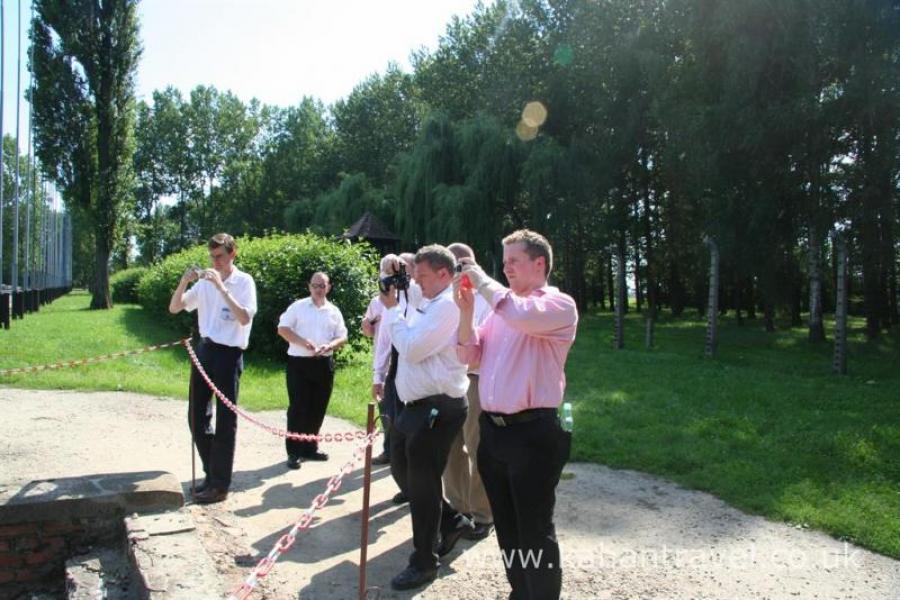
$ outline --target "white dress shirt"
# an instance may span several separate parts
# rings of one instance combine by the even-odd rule
[[[286,327],[312,343],[317,347],[347,336],[347,330],[340,310],[326,299],[321,307],[316,305],[310,297],[293,302],[280,317],[278,327]],[[305,347],[289,342],[288,356],[307,357],[315,356],[314,352]],[[321,355],[328,356],[334,352],[330,351]]]
[[[452,285],[432,299],[423,299],[418,307],[410,309],[405,318],[399,305],[387,310],[384,317],[386,321],[382,330],[390,330],[391,341],[398,351],[399,356],[396,383],[399,398],[404,404],[429,396],[444,394],[454,398],[464,396],[468,387],[467,366],[459,361],[456,350],[459,311],[452,297]]]
[[[381,326],[386,316],[386,311],[377,296],[378,303],[382,308],[381,319],[378,324],[377,332],[374,337],[373,352],[373,384],[383,384],[389,370],[392,343],[389,328]],[[406,308],[407,304],[406,298],[409,298],[410,311],[419,306],[423,299],[421,287],[413,281],[410,286],[407,294],[400,294],[399,307],[401,313],[408,312]]]
[[[255,282],[251,276],[234,266],[231,274],[222,282],[238,305],[247,310],[251,319],[247,325],[241,325],[226,302],[223,292],[219,291],[213,283],[206,279],[199,279],[183,296],[184,307],[189,312],[197,310],[200,336],[219,344],[247,349],[253,318],[257,311],[257,302]]]

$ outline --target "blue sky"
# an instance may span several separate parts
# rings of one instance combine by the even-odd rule
[[[255,96],[264,103],[285,106],[295,104],[306,94],[330,103],[348,94],[357,83],[372,73],[383,71],[390,60],[408,69],[410,52],[421,47],[434,48],[452,15],[466,16],[473,10],[478,0],[143,0],[139,6],[144,51],[137,78],[137,97],[149,100],[153,90],[173,85],[186,94],[198,84],[212,85],[221,90],[230,90],[246,101]],[[15,104],[18,2],[4,0],[5,29],[4,133],[15,133]],[[28,29],[31,1],[22,0],[22,90],[28,89],[27,65]],[[21,103],[21,149],[26,150],[28,104]]]

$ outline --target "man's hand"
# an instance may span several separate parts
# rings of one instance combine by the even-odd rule
[[[186,269],[181,278],[181,279],[185,284],[193,282],[198,280],[199,278],[197,271],[195,267],[191,266]]]
[[[453,298],[459,309],[462,317],[464,318],[473,314],[475,301],[475,291],[470,287],[463,285],[462,280],[463,274],[458,274],[453,281]]]
[[[486,274],[481,267],[476,264],[471,258],[462,258],[459,262],[462,268],[461,272],[457,277],[461,279],[463,275],[468,278],[475,292],[479,293],[488,303],[492,303],[495,292],[505,289],[502,285]]]
[[[203,270],[203,278],[208,280],[221,292],[227,291],[219,273],[214,269],[210,268]]]
[[[491,278],[484,272],[482,268],[469,258],[463,258],[458,261],[462,267],[461,274],[466,275],[474,288],[477,290],[487,281],[491,281]]]
[[[383,383],[373,383],[371,391],[372,398],[377,401],[381,399],[383,395],[384,391],[384,387]]]
[[[315,356],[322,356],[331,350],[331,346],[328,344],[324,344],[314,348]]]
[[[386,307],[384,308],[390,309],[398,305],[399,301],[396,290],[394,286],[390,286],[387,292],[380,292],[380,299],[381,303]]]
[[[362,319],[361,324],[362,333],[367,337],[374,337],[374,323],[372,322],[364,316]]]
[[[400,266],[401,262],[398,257],[393,257],[387,261],[386,267],[389,269],[388,273],[393,274],[398,274],[400,271]]]

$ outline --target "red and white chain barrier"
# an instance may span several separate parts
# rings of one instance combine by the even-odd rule
[[[230,594],[229,600],[247,600],[261,580],[271,571],[279,557],[293,546],[299,533],[311,525],[314,513],[325,505],[333,494],[340,488],[343,478],[352,472],[356,463],[364,459],[368,447],[372,445],[375,439],[381,433],[376,431],[370,434],[363,433],[364,443],[355,448],[351,460],[344,464],[340,471],[329,479],[324,492],[315,497],[309,508],[305,510],[287,533],[281,536],[266,557],[261,560],[242,584]]]
[[[182,342],[186,349],[194,366],[212,391],[223,403],[229,410],[258,427],[274,435],[298,441],[337,442],[349,442],[366,438],[367,434],[363,431],[358,430],[343,432],[319,434],[303,434],[293,432],[266,424],[251,415],[236,405],[219,390],[212,381],[202,366],[188,338]]]
[[[24,373],[30,373],[69,367],[81,366],[104,361],[125,356],[136,355],[161,349],[179,345],[183,345],[186,340],[179,340],[172,342],[163,344],[147,346],[136,350],[124,351],[83,359],[57,362],[52,364],[28,367],[5,369],[0,370],[0,377]]]

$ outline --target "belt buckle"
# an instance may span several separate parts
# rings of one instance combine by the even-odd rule
[[[493,415],[489,415],[489,416],[493,423],[498,426],[503,427],[507,426],[507,423],[502,415]]]

